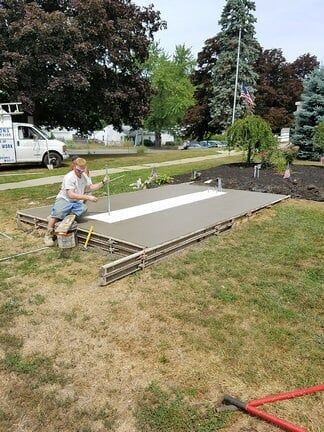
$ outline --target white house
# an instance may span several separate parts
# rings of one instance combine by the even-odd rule
[[[101,142],[107,146],[112,145],[120,145],[127,140],[133,142],[135,146],[140,145],[146,140],[150,140],[154,144],[155,136],[154,132],[149,132],[141,129],[137,130],[132,130],[131,126],[122,126],[122,131],[120,132],[115,129],[111,124],[100,130],[94,131],[91,135],[87,136],[91,139],[95,139]],[[49,131],[51,133],[58,139],[63,141],[67,141],[75,139],[75,135],[77,134],[77,130],[73,129],[72,130],[68,130],[64,128],[56,128]],[[174,136],[166,132],[161,134],[161,141],[163,146],[167,142],[174,142]]]
[[[64,129],[57,128],[49,130],[51,131],[48,132],[51,133],[55,136],[56,139],[64,141],[68,141],[73,140],[73,138],[77,131],[73,129],[74,130],[70,130]]]
[[[107,126],[103,129],[98,131],[94,131],[91,136],[92,139],[95,139],[101,141],[107,146],[112,145],[116,145],[120,144],[125,141],[126,138],[127,140],[127,133],[130,128],[124,127],[122,128],[122,132],[117,131],[112,125],[108,125],[110,126]]]

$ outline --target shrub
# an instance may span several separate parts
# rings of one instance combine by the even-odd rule
[[[160,186],[160,185],[164,184],[168,184],[173,183],[174,179],[174,178],[166,174],[160,174],[162,175],[157,175],[159,176],[155,179],[155,183]]]
[[[267,150],[260,152],[259,154],[261,161],[262,168],[264,168],[272,166],[272,163],[273,151],[265,151]]]
[[[176,142],[174,141],[168,141],[163,145],[166,146],[170,146],[168,147],[175,146],[176,146]]]
[[[144,146],[149,147],[150,147],[154,146],[154,142],[153,142],[149,139],[144,139],[143,142]]]
[[[139,155],[144,155],[142,154],[146,153],[147,150],[146,150],[145,146],[136,146],[136,153]]]
[[[286,168],[287,164],[287,162],[283,152],[279,151],[272,154],[271,162],[275,169],[278,173],[283,174]]]
[[[210,140],[221,141],[221,142],[226,140],[226,135],[224,134],[214,134],[205,139],[208,140]]]
[[[293,162],[297,155],[299,148],[298,146],[290,146],[286,148],[281,150],[281,152],[284,158],[285,158],[286,164],[290,164]]]

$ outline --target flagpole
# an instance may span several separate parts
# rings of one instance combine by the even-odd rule
[[[237,96],[238,76],[239,70],[240,52],[241,38],[242,28],[240,24],[239,30],[238,45],[237,55],[236,70],[235,83],[234,96],[233,105],[232,122],[232,126],[235,120],[236,100]]]

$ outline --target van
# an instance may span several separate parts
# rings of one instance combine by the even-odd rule
[[[65,159],[70,158],[64,143],[55,139],[50,139],[45,132],[34,125],[29,123],[21,123],[13,121],[13,117],[24,113],[21,109],[21,103],[0,103],[0,165],[7,164],[32,163],[40,163],[48,167],[49,169],[59,167]]]

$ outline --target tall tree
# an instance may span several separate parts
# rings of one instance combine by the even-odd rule
[[[255,10],[255,2],[251,0],[227,0],[219,22],[221,30],[217,37],[217,41],[219,45],[219,54],[212,72],[212,92],[213,96],[210,103],[212,123],[220,132],[231,124],[233,103],[233,99],[235,87],[236,64],[240,27],[241,29],[240,59],[239,66],[239,83],[248,86],[251,94],[253,95],[255,90],[257,75],[253,68],[259,54],[260,47],[255,37],[255,30],[254,25],[257,19],[252,15]],[[245,105],[239,103],[239,92],[238,90],[237,101],[236,117],[241,116],[245,109]]]
[[[214,37],[207,40],[206,41],[202,51],[198,55],[197,68],[190,77],[195,87],[195,94],[196,104],[189,109],[183,121],[183,125],[185,126],[185,135],[189,137],[196,138],[200,140],[206,136],[217,131],[217,129],[211,125],[210,104],[210,100],[212,92],[211,76],[211,72],[217,60],[218,48],[217,37]]]
[[[318,64],[316,57],[306,54],[299,57],[292,63],[287,63],[281,49],[271,49],[262,51],[254,68],[258,74],[257,91],[255,102],[255,114],[259,115],[269,122],[274,132],[278,132],[283,127],[290,127],[293,121],[293,114],[296,108],[295,102],[298,101],[303,90],[303,79],[311,73]]]
[[[315,70],[304,82],[304,91],[301,98],[302,104],[302,108],[296,113],[295,120],[295,129],[292,138],[294,144],[305,150],[312,151],[314,144],[314,134],[316,130],[315,127],[324,121],[324,67]]]
[[[143,76],[141,64],[147,59],[149,47],[154,33],[165,24],[160,20],[159,13],[154,11],[153,7],[141,8],[135,5],[129,0],[45,0],[27,1],[8,0],[0,2],[0,101],[17,100],[23,102],[23,108],[34,115],[35,121],[43,125],[73,127],[86,131],[100,127],[102,120],[119,128],[123,122],[138,127],[147,111],[150,88],[148,80]]]
[[[144,123],[146,128],[155,132],[155,146],[161,146],[161,132],[164,130],[169,130],[181,124],[184,116],[188,109],[194,102],[194,87],[190,80],[189,76],[195,63],[190,50],[181,45],[176,47],[176,51],[172,59],[171,59],[160,49],[155,46],[152,50],[150,58],[147,64],[147,69],[151,84],[153,93],[150,102],[150,112]]]

